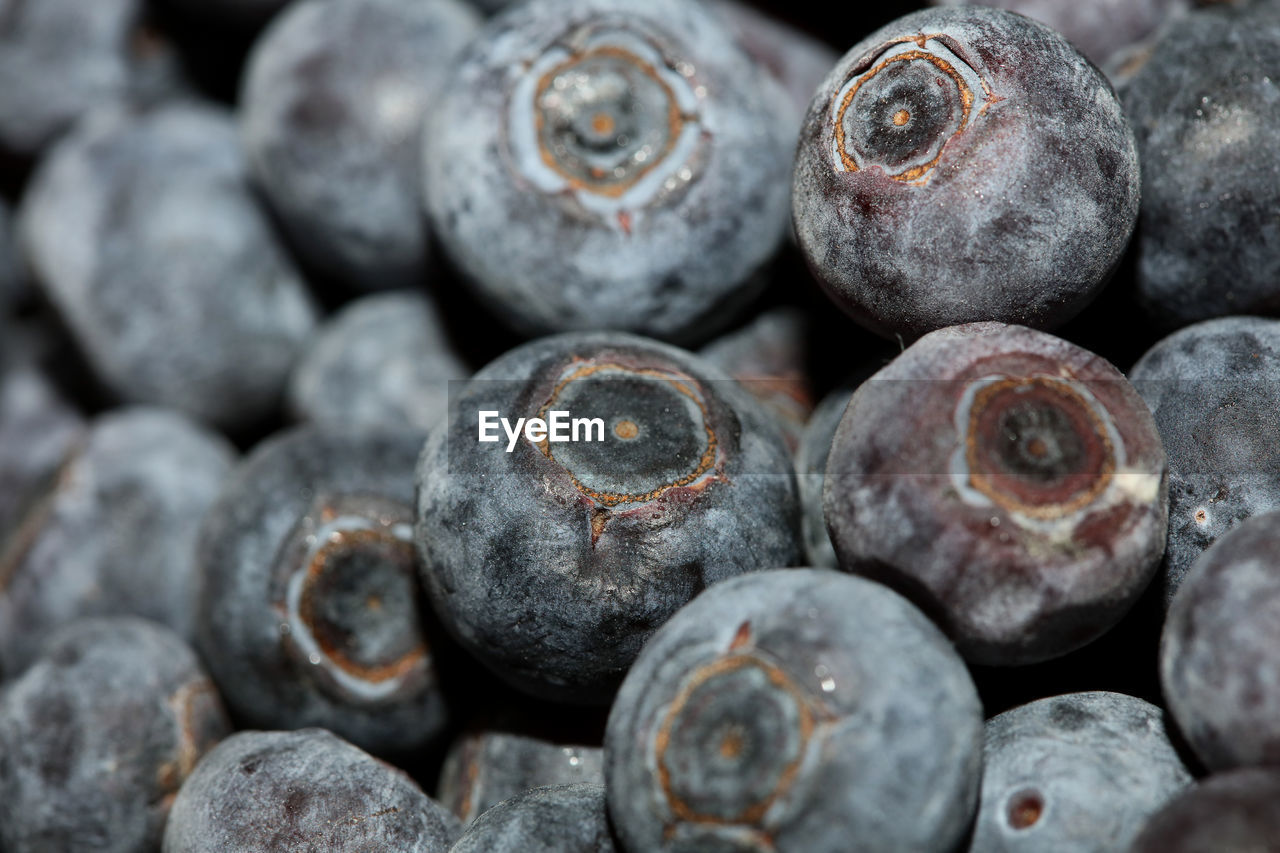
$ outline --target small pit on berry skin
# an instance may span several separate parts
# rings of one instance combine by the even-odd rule
[[[1044,807],[1044,800],[1037,791],[1021,791],[1009,799],[1007,819],[1009,824],[1013,829],[1020,830],[1029,828],[1037,823],[1043,813]]]
[[[634,439],[638,435],[639,429],[637,425],[632,421],[628,420],[624,420],[617,423],[614,428],[615,434],[620,438],[626,440]]]
[[[905,109],[901,109],[894,114],[893,121],[896,126],[901,127],[906,125],[910,120],[910,113]]]

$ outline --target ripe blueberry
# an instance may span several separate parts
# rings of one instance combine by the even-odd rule
[[[312,265],[365,290],[412,284],[424,275],[429,247],[417,190],[423,117],[459,51],[479,27],[479,15],[459,0],[347,0],[341,3],[304,0],[276,18],[252,50],[241,98],[241,127],[254,177],[288,230],[294,245]]]
[[[458,831],[457,821],[444,808],[424,794],[408,775],[378,760],[327,731],[313,728],[290,732],[241,732],[226,739],[200,763],[176,797],[164,836],[164,853],[274,853],[278,851],[394,851],[398,853],[445,853]]]
[[[0,668],[14,674],[29,664],[53,629],[87,616],[136,615],[164,624],[188,640],[194,635],[196,602],[195,544],[202,517],[215,500],[235,461],[234,451],[223,438],[168,410],[128,407],[98,416],[46,480],[43,490],[29,496],[26,513],[7,536],[0,557]]]
[[[480,371],[453,402],[448,428],[431,435],[419,464],[416,539],[422,554],[425,584],[440,619],[470,652],[512,685],[547,699],[606,704],[646,638],[681,606],[707,586],[739,573],[793,564],[798,557],[799,510],[791,460],[776,423],[742,387],[703,360],[673,347],[621,333],[576,333],[541,339],[513,350]],[[479,416],[488,410],[511,422],[565,412],[562,437],[571,438],[568,419],[597,420],[573,441],[552,442],[549,435],[520,435],[510,441],[499,427],[493,442],[477,441]]]
[[[1275,807],[1280,795],[1280,770],[1252,768],[1212,775],[1175,798],[1151,818],[1130,849],[1130,853],[1197,853],[1263,851],[1272,849],[1280,835],[1280,811]]]
[[[1245,518],[1280,507],[1280,459],[1275,452],[1280,443],[1280,321],[1251,317],[1231,317],[1196,323],[1160,341],[1147,352],[1130,371],[1130,378],[1152,411],[1168,457],[1169,477],[1169,535],[1160,584],[1164,600],[1170,601],[1191,565],[1216,539]]]
[[[889,582],[938,619],[969,662],[998,665],[1030,663],[1064,654],[1093,640],[1120,619],[1148,585],[1163,553],[1167,524],[1165,457],[1151,414],[1132,386],[1106,361],[1057,337],[1022,327],[982,322],[929,333],[856,390],[834,438],[826,473],[824,504],[828,528],[842,568]]]
[[[863,325],[882,334],[914,336],[948,325],[994,319],[1038,327],[1055,327],[1076,314],[1095,296],[1119,260],[1138,214],[1139,170],[1133,135],[1110,85],[1097,69],[1056,32],[1017,14],[973,6],[920,11],[887,25],[850,50],[822,84],[812,102],[800,140],[794,176],[793,215],[800,246],[826,293]]]
[[[481,815],[466,829],[449,853],[614,853],[620,849],[614,842],[608,819],[604,785],[596,783],[580,783],[532,788],[494,806]]]
[[[1199,758],[1212,770],[1280,763],[1280,662],[1274,652],[1280,645],[1280,574],[1276,570],[1276,554],[1280,546],[1280,513],[1272,512],[1244,520],[1205,551],[1187,574],[1170,607],[1162,637],[1160,669],[1165,700],[1180,729]]]
[[[86,619],[53,636],[39,661],[0,693],[0,846],[11,853],[90,850],[105,853],[149,853],[157,851],[171,802],[203,754],[230,730],[218,696],[193,653],[174,633],[142,619]]]
[[[892,590],[865,580],[825,570],[791,569],[753,573],[712,587],[680,611],[655,634],[629,672],[611,712],[605,739],[607,787],[611,817],[626,849],[672,853],[703,851],[846,853],[893,850],[952,850],[973,816],[981,773],[981,705],[968,672],[949,642],[925,616]]]
[[[1147,819],[1192,780],[1164,731],[1159,708],[1135,697],[1109,692],[1085,692],[1042,699],[1002,713],[986,723],[981,803],[970,848],[975,853],[1027,851],[1037,853],[1102,853],[1125,849]]]
[[[411,750],[439,736],[445,722],[445,709],[420,611],[416,556],[412,541],[413,464],[423,440],[418,432],[320,429],[303,427],[268,440],[247,456],[203,522],[198,549],[202,587],[198,642],[230,708],[251,726],[285,728],[321,725],[374,752]]]
[[[613,327],[680,342],[706,337],[763,283],[752,275],[772,256],[785,231],[790,150],[759,71],[728,33],[723,21],[701,5],[671,0],[534,0],[516,5],[491,20],[458,61],[425,127],[424,192],[433,227],[446,250],[487,304],[524,334]]]

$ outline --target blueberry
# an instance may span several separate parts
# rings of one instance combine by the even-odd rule
[[[1173,327],[1228,314],[1280,314],[1280,294],[1274,284],[1280,277],[1280,225],[1273,214],[1280,204],[1280,150],[1272,142],[1280,130],[1280,17],[1201,11],[1172,22],[1155,46],[1152,57],[1125,86],[1124,101],[1135,131],[1142,160],[1142,210],[1137,241],[1137,297],[1156,323]]]
[[[604,785],[583,782],[572,784],[538,787],[520,794],[487,810],[466,830],[451,849],[451,853],[612,853],[621,849],[615,846],[608,820]]]
[[[1273,849],[1276,839],[1280,837],[1280,811],[1275,807],[1280,795],[1280,772],[1274,769],[1255,769],[1251,768],[1213,775],[1174,799],[1150,819],[1130,849],[1130,853],[1241,853]]]
[[[1030,851],[1037,853],[1100,853],[1125,849],[1149,817],[1192,780],[1165,733],[1159,708],[1133,696],[1107,692],[1084,692],[1045,698],[1000,714],[986,724],[981,804],[970,849],[975,852]]]
[[[377,426],[428,429],[442,422],[447,414],[449,381],[465,379],[471,373],[450,344],[443,322],[433,305],[421,294],[407,291],[367,296],[349,304],[322,325],[300,357],[288,384],[288,406],[298,419],[337,426]]]
[[[800,140],[793,186],[794,219],[799,242],[812,270],[830,297],[859,322],[880,334],[912,336],[956,323],[997,320],[1051,328],[1071,318],[1095,296],[1122,255],[1138,213],[1139,171],[1133,135],[1110,86],[1098,70],[1057,33],[1020,15],[979,7],[922,10],[885,26],[850,50],[823,83],[812,101]]]
[[[426,126],[424,194],[434,228],[447,252],[486,303],[517,329],[528,334],[567,330],[616,328],[684,342],[709,336],[762,282],[752,274],[773,255],[786,229],[789,150],[760,71],[726,32],[725,23],[701,5],[670,0],[534,0],[516,5],[490,21],[458,61]]]
[[[654,635],[627,676],[611,712],[605,739],[609,810],[625,849],[637,851],[760,851],[818,853],[899,850],[951,850],[973,816],[981,773],[981,705],[967,670],[944,636],[906,600],[876,583],[826,570],[792,569],[753,573],[712,587],[684,608]]]
[[[302,0],[275,19],[251,53],[241,96],[241,126],[254,176],[291,235],[293,243],[311,264],[366,290],[414,283],[424,275],[428,246],[418,194],[421,124],[437,90],[460,50],[480,26],[479,15],[459,0]]]
[[[0,365],[0,543],[4,542],[25,513],[25,508],[41,491],[41,487],[51,479],[83,434],[85,427],[84,419],[37,366],[29,364]],[[0,327],[0,335],[8,335],[11,330]],[[0,574],[0,590],[6,585]],[[0,565],[6,561],[0,555]]]
[[[1161,588],[1165,601],[1171,600],[1188,569],[1207,547],[1241,520],[1280,507],[1280,465],[1275,454],[1280,438],[1280,321],[1251,317],[1231,317],[1197,323],[1158,342],[1133,366],[1129,377],[1152,410],[1168,456],[1170,524]]]
[[[250,726],[279,729],[321,725],[373,752],[412,750],[439,736],[447,718],[420,609],[416,556],[412,541],[413,465],[423,440],[417,431],[338,430],[303,427],[265,441],[246,458],[204,520],[197,549],[201,576],[200,648],[231,709]]]
[[[441,773],[438,788],[438,799],[466,824],[500,802],[536,787],[590,782],[603,785],[603,750],[598,747],[560,744],[527,735],[487,729],[465,733],[451,746]]]
[[[416,538],[422,554],[425,583],[440,619],[471,653],[512,685],[541,697],[570,702],[607,703],[646,638],[675,611],[708,585],[747,571],[793,564],[798,557],[799,510],[790,458],[776,423],[738,384],[701,359],[670,346],[621,333],[576,333],[547,338],[518,347],[481,370],[453,402],[448,429],[431,435],[419,464]],[[520,433],[510,441],[496,418],[505,418],[513,432],[522,418],[549,418],[562,411],[561,437],[572,438],[570,420],[597,421],[580,429],[577,441],[550,442],[548,435]],[[478,442],[480,412],[491,412],[493,442]]]
[[[837,568],[838,562],[826,525],[823,503],[825,475],[833,439],[852,394],[852,388],[842,386],[824,398],[814,410],[805,426],[796,454],[797,481],[803,512],[802,528],[807,565],[820,568]]]
[[[1167,529],[1166,457],[1150,413],[1133,387],[1105,360],[1054,336],[1022,327],[983,322],[930,333],[856,390],[836,434],[826,473],[824,501],[827,524],[841,567],[891,583],[936,617],[969,662],[996,665],[1031,663],[1062,655],[1093,640],[1121,618],[1147,586],[1162,557]]]
[[[1212,770],[1280,762],[1280,662],[1274,653],[1280,642],[1280,577],[1275,570],[1275,556],[1280,546],[1280,513],[1272,512],[1245,520],[1223,536],[1196,561],[1171,604],[1162,637],[1160,657],[1161,680],[1167,705],[1197,756]]]
[[[269,414],[276,406],[295,356],[315,323],[314,305],[250,195],[233,123],[222,110],[190,103],[145,109],[111,109],[92,115],[56,146],[35,174],[21,212],[22,236],[35,276],[103,380],[124,400],[167,405],[221,426],[243,425]]]
[[[230,731],[219,698],[192,651],[174,633],[144,620],[128,619],[85,620],[51,638],[40,660],[0,695],[0,844],[10,853],[36,853],[40,851],[94,851],[98,853],[149,853],[158,849],[169,808],[177,792],[203,754]]]
[[[980,5],[1004,9],[1022,14],[1048,25],[1058,31],[1095,63],[1103,67],[1119,51],[1142,42],[1152,36],[1174,12],[1180,12],[1188,5],[1188,0],[1081,0],[1065,4],[1059,0],[981,0]],[[931,0],[932,5],[951,6],[964,4],[967,0]]]
[[[87,4],[79,0],[0,0],[0,113],[0,151],[21,158],[31,158],[71,126],[76,119],[101,104],[157,97],[179,88],[177,64],[172,49],[149,23],[146,0],[95,0]]]
[[[189,639],[194,633],[196,570],[193,551],[201,519],[216,497],[234,462],[234,451],[223,438],[174,413],[158,409],[134,408],[110,412],[97,417],[46,481],[43,491],[30,497],[25,515],[8,536],[0,562],[0,668],[15,674],[31,662],[52,630],[86,616],[134,615],[156,620]]]
[[[226,739],[207,755],[182,788],[173,806],[164,837],[164,853],[265,853],[277,851],[392,851],[396,853],[445,853],[458,830],[457,822],[444,808],[424,794],[408,775],[378,760],[327,731],[315,728],[291,732],[241,732]]]
[[[801,310],[794,308],[778,308],[764,312],[742,328],[715,339],[700,350],[700,355],[736,379],[776,417],[791,450],[798,446],[806,421],[813,409],[813,395],[808,375],[808,343],[811,332],[809,320]]]

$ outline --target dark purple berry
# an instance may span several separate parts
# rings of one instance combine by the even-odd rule
[[[842,568],[881,579],[908,595],[938,620],[969,662],[998,665],[1030,663],[1062,655],[1091,641],[1118,621],[1146,588],[1163,554],[1167,521],[1165,457],[1151,414],[1132,386],[1107,361],[1061,339],[1023,327],[981,322],[930,333],[857,389],[837,431],[826,472],[824,504],[828,528]]]
[[[1172,601],[1162,636],[1160,670],[1166,704],[1197,756],[1212,770],[1280,763],[1280,661],[1275,654],[1280,645],[1280,574],[1276,570],[1276,555],[1280,547],[1280,513],[1272,512],[1248,519],[1223,536],[1197,560]]]
[[[408,775],[376,759],[325,730],[312,728],[291,732],[243,732],[227,738],[202,761],[184,785],[174,804],[164,836],[164,853],[276,853],[280,851],[385,851],[397,853],[445,853],[458,831],[456,819],[423,792]]]
[[[1044,328],[1065,323],[1095,296],[1119,260],[1138,215],[1139,170],[1132,132],[1106,78],[1059,34],[1027,18],[982,7],[922,10],[887,25],[854,47],[826,79],[813,99],[801,137],[794,177],[793,202],[795,229],[810,267],[831,298],[861,323],[880,334],[914,336],[948,325],[993,319]]]
[[[462,55],[427,122],[423,181],[426,204],[443,246],[483,300],[521,333],[616,328],[680,342],[706,338],[764,283],[753,275],[773,254],[785,233],[790,146],[761,72],[736,43],[723,21],[701,5],[673,0],[534,0],[516,5],[492,19]]]
[[[827,570],[793,569],[754,573],[715,585],[689,604],[655,634],[628,675],[611,712],[606,737],[606,775],[611,817],[627,850],[672,853],[868,853],[891,850],[950,850],[958,843],[973,816],[981,774],[981,706],[969,674],[949,642],[924,615],[887,587]]]
[[[1275,807],[1280,798],[1280,770],[1259,768],[1237,770],[1211,776],[1174,799],[1152,817],[1129,849],[1130,853],[1264,853],[1273,849],[1280,834],[1280,811]]]
[[[1227,314],[1280,314],[1280,226],[1274,213],[1280,205],[1280,148],[1273,143],[1280,131],[1280,14],[1223,13],[1211,10],[1192,13],[1172,23],[1155,45],[1151,57],[1124,87],[1124,102],[1134,128],[1142,161],[1142,210],[1137,241],[1137,295],[1149,315],[1162,325],[1174,327]]]
[[[245,460],[205,519],[197,551],[202,580],[199,645],[229,705],[248,725],[267,728],[322,726],[373,752],[411,750],[439,736],[447,718],[431,647],[424,630],[413,536],[413,466],[423,439],[418,432],[298,428],[264,442]]]
[[[40,658],[23,676],[0,690],[0,846],[10,853],[89,851],[96,853],[152,853],[157,850],[173,799],[203,754],[230,730],[216,692],[191,650],[173,632],[137,618],[85,620],[55,635]]]
[[[837,568],[838,562],[826,525],[823,501],[825,475],[833,439],[852,395],[852,387],[842,387],[825,397],[814,410],[805,425],[796,454],[797,481],[803,511],[802,528],[807,565],[818,568]]]
[[[970,848],[973,853],[1105,853],[1124,849],[1152,814],[1192,780],[1166,735],[1159,708],[1133,696],[1106,692],[1085,692],[1042,699],[997,715],[986,724],[981,803]]]
[[[679,608],[710,584],[744,572],[793,564],[797,560],[799,511],[791,460],[777,425],[740,385],[703,360],[674,347],[620,333],[578,333],[541,339],[513,350],[480,371],[453,401],[448,429],[431,435],[418,466],[417,539],[423,558],[425,584],[441,620],[468,650],[506,681],[533,694],[562,701],[607,703],[647,637]],[[548,419],[562,411],[560,438],[572,439],[571,420],[582,421],[577,440],[552,441],[547,431],[508,436],[496,419],[505,417],[514,432],[521,419]],[[478,441],[482,412],[489,412],[491,442]]]

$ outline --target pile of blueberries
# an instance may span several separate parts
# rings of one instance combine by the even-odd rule
[[[0,0],[0,853],[832,853],[1280,851],[1280,318],[1280,167],[1280,0],[1004,0],[800,8],[698,0]]]

